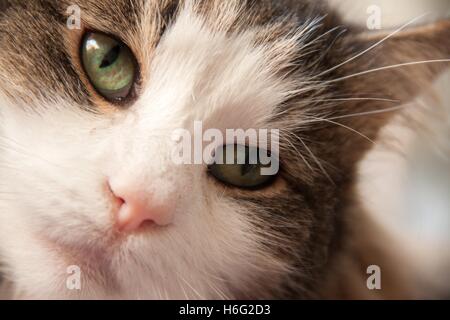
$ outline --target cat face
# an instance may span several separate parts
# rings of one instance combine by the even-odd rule
[[[2,1],[3,13],[0,17],[0,93],[1,97],[0,154],[0,252],[17,297],[154,298],[259,298],[288,295],[311,296],[341,238],[339,210],[354,178],[355,164],[368,149],[379,128],[388,119],[385,115],[355,120],[348,129],[350,115],[387,107],[386,102],[405,97],[415,86],[407,84],[396,92],[391,92],[373,78],[364,86],[354,79],[338,79],[365,69],[365,55],[358,64],[351,62],[337,69],[332,69],[377,41],[343,34],[336,17],[326,14],[323,6],[308,3],[223,1],[84,1],[78,1],[81,20],[80,29],[67,28],[67,9],[72,3],[61,1],[38,1],[28,4],[18,1]],[[173,160],[173,132],[181,128],[193,134],[195,121],[202,123],[204,129],[278,129],[280,170],[267,185],[249,189],[224,183],[211,174],[207,164],[176,164]],[[90,69],[86,46],[88,40],[92,46],[113,43],[99,58],[107,67],[118,59],[122,64],[105,75]],[[82,289],[73,291],[66,288],[67,267],[77,265],[82,273]],[[339,99],[371,97],[376,91],[378,100],[346,102],[344,106]],[[404,77],[404,73],[392,71],[389,78],[393,82]],[[394,47],[394,42],[385,41],[384,51]],[[115,76],[121,80],[108,87]],[[428,53],[417,52],[415,58]]]

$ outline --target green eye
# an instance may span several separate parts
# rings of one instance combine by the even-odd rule
[[[266,150],[240,145],[225,145],[216,150],[213,164],[208,166],[210,174],[223,183],[236,187],[246,189],[256,189],[264,187],[271,183],[274,179],[278,170],[278,166],[276,166],[276,172],[269,174],[262,169],[267,169],[272,168],[271,164],[276,161]],[[261,153],[270,158],[270,164],[266,161],[262,162]],[[266,170],[269,172],[272,170]]]
[[[126,98],[130,93],[136,78],[136,60],[130,49],[123,43],[113,38],[101,33],[91,32],[85,35],[82,45],[81,54],[83,66],[92,84],[99,93],[108,100],[116,101],[121,101]]]

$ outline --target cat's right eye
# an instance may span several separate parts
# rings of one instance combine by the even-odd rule
[[[225,145],[216,149],[214,162],[208,166],[209,173],[215,178],[224,184],[243,189],[260,189],[270,184],[275,179],[275,175],[264,175],[262,169],[270,167],[270,164],[263,164],[260,157],[261,151],[265,152],[267,154],[268,152],[258,148],[241,145]],[[275,161],[275,159],[271,157],[271,161]]]
[[[92,85],[97,91],[101,95],[110,102],[121,102],[129,96],[137,77],[137,65],[135,57],[129,48],[122,42],[103,33],[89,32],[83,38],[81,50],[81,58],[84,69]]]

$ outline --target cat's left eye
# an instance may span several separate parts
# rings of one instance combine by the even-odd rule
[[[259,189],[264,187],[271,183],[275,178],[275,174],[265,174],[263,169],[271,167],[270,163],[266,164],[262,163],[261,154],[265,154],[269,157],[271,161],[275,161],[266,150],[259,149],[255,147],[250,147],[242,145],[224,145],[216,150],[213,163],[208,166],[209,173],[215,178],[224,184],[244,189]]]
[[[137,76],[137,67],[136,60],[132,52],[124,43],[103,33],[89,32],[83,38],[81,50],[81,58],[84,69],[93,87],[106,99],[113,102],[120,102],[127,98],[130,94]]]

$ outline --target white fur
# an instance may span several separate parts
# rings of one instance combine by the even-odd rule
[[[177,166],[170,161],[170,138],[172,131],[178,128],[191,128],[195,120],[202,120],[205,128],[247,128],[264,126],[264,121],[294,88],[288,82],[273,76],[274,48],[252,46],[254,31],[229,36],[223,31],[211,29],[187,7],[180,13],[176,22],[165,34],[154,55],[141,54],[154,57],[146,74],[143,93],[131,109],[110,115],[94,116],[64,102],[43,106],[39,113],[25,112],[21,107],[1,98],[0,170],[0,261],[6,261],[5,272],[9,280],[11,298],[106,298],[115,299],[234,298],[239,291],[248,294],[257,288],[258,279],[263,276],[276,282],[277,275],[288,267],[264,251],[248,217],[247,209],[233,202],[222,188],[206,176],[206,166]],[[104,186],[108,178],[129,182],[165,201],[176,201],[174,223],[166,229],[115,239],[112,232],[113,208]],[[82,273],[82,291],[71,291],[66,288],[66,268],[71,265],[80,265]],[[293,43],[287,38],[285,45],[277,44],[280,61],[286,58],[286,48]]]

